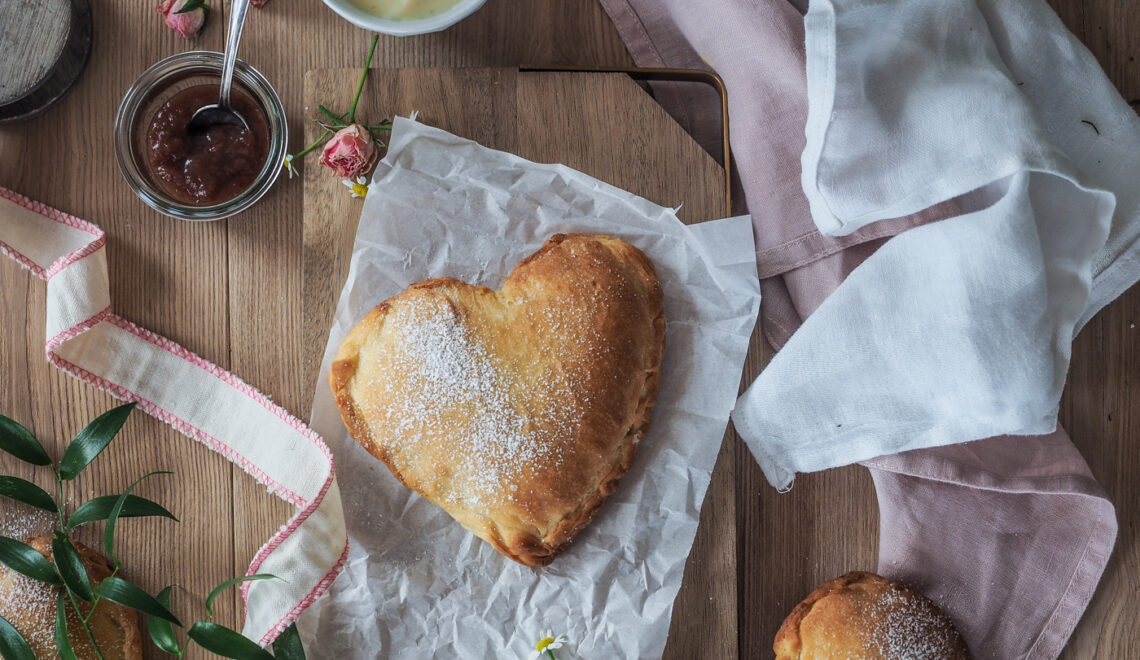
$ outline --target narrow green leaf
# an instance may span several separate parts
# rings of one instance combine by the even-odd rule
[[[55,634],[57,653],[62,660],[78,660],[78,659],[71,645],[70,640],[68,635],[66,613],[66,594],[61,591],[57,600],[57,607],[55,625]]]
[[[59,586],[63,583],[49,560],[32,547],[17,540],[6,537],[0,536],[0,562],[17,572],[42,582]]]
[[[226,581],[216,586],[208,595],[205,602],[205,607],[208,617],[212,618],[213,614],[212,606],[217,597],[224,591],[230,587],[243,582],[271,579],[278,579],[273,574],[256,574],[238,577]]]
[[[203,0],[189,0],[180,10],[173,13],[178,14],[186,13],[201,8],[205,11],[208,11],[208,7]]]
[[[154,644],[160,649],[169,654],[181,656],[181,650],[171,622],[152,616],[147,615],[147,624],[150,637]],[[169,610],[171,603],[172,586],[168,586],[157,595],[156,600]]]
[[[124,492],[119,495],[108,516],[104,531],[104,550],[106,554],[116,567],[118,563],[115,553],[114,540],[114,536],[118,520],[122,514],[126,501],[134,487],[146,478],[159,474],[172,474],[172,472],[166,471],[156,471],[147,474],[141,477],[131,484]]]
[[[0,496],[6,497],[54,513],[58,510],[55,502],[51,495],[34,483],[12,476],[0,476]]]
[[[93,498],[76,509],[67,522],[67,528],[71,529],[89,523],[108,519],[120,495],[107,495]],[[128,495],[120,512],[119,518],[148,517],[155,516],[164,517],[178,522],[177,518],[162,506],[150,500],[134,495]]]
[[[51,459],[43,447],[30,431],[14,420],[0,414],[0,449],[28,463],[39,466],[51,465]]]
[[[94,596],[90,580],[83,563],[78,552],[67,535],[62,532],[57,531],[52,542],[53,559],[59,574],[68,588],[76,595],[86,601],[93,602]]]
[[[20,633],[4,617],[0,616],[0,658],[7,660],[37,660],[29,645]]]
[[[277,660],[306,660],[305,652],[295,623],[284,630],[273,644],[274,656]]]
[[[86,426],[72,441],[66,449],[60,462],[60,476],[65,480],[73,480],[106,448],[121,428],[135,406],[133,402],[112,409],[102,414]]]
[[[205,649],[224,657],[239,660],[272,660],[273,656],[261,648],[254,642],[234,631],[214,623],[202,621],[194,624],[188,631],[189,638]]]
[[[139,587],[123,579],[116,577],[108,577],[102,581],[95,591],[98,595],[107,600],[135,610],[147,615],[159,618],[180,626],[182,625],[169,609]]]

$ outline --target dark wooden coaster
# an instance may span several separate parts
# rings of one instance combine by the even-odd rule
[[[22,121],[38,115],[63,98],[75,85],[89,58],[92,45],[92,17],[88,0],[0,0],[0,123]]]

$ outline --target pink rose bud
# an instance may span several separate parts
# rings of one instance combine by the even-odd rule
[[[339,178],[353,179],[369,171],[378,159],[378,152],[369,131],[359,124],[354,124],[340,130],[330,138],[323,148],[320,163],[331,169]]]
[[[185,38],[193,38],[202,27],[205,21],[206,9],[200,0],[163,0],[156,11],[163,16],[165,24],[171,28],[178,34]],[[190,10],[180,13],[188,5],[192,6]]]

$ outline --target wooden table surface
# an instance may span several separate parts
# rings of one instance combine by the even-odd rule
[[[0,185],[97,223],[107,231],[112,300],[117,313],[174,340],[235,373],[302,417],[307,417],[313,386],[303,374],[324,348],[302,338],[303,258],[302,184],[283,181],[254,209],[229,221],[200,225],[171,221],[148,210],[125,186],[112,160],[111,125],[121,95],[141,71],[159,58],[188,49],[222,49],[223,13],[216,11],[199,39],[189,43],[163,27],[150,2],[96,2],[95,46],[89,67],[72,95],[45,115],[22,125],[0,127]],[[287,517],[288,509],[228,462],[153,419],[137,413],[119,439],[76,486],[72,499],[115,491],[150,469],[173,469],[178,475],[143,485],[139,493],[165,503],[183,522],[131,521],[120,552],[127,562],[126,575],[152,590],[176,581],[201,599],[213,584],[243,572],[255,551]],[[800,476],[791,494],[779,495],[767,485],[750,455],[736,446],[735,500],[719,504],[736,509],[737,593],[709,593],[707,597],[737,600],[737,647],[741,658],[771,657],[771,638],[786,612],[817,583],[851,569],[874,569],[877,549],[877,509],[869,475],[859,466]],[[1121,530],[1105,578],[1063,658],[1140,658],[1140,633],[1133,624],[1140,615],[1140,447],[1133,441],[1140,429],[1140,287],[1124,295],[1090,322],[1077,339],[1061,418],[1117,507]],[[632,63],[608,17],[593,0],[490,0],[482,10],[450,31],[421,37],[381,39],[373,67],[514,66],[522,64],[627,65]],[[25,423],[58,455],[66,441],[90,418],[113,405],[112,399],[49,367],[43,359],[44,286],[6,258],[0,261],[0,411]],[[243,41],[243,55],[273,80],[291,116],[290,133],[302,135],[302,84],[306,69],[360,66],[370,35],[340,20],[317,0],[273,0],[262,10],[252,10]],[[1132,0],[1051,0],[1066,23],[1090,47],[1126,99],[1140,99],[1140,6]],[[222,605],[219,620],[238,625],[237,595]],[[0,472],[43,480],[3,456]],[[723,658],[724,639],[698,639],[685,647],[717,649]],[[0,508],[0,532],[15,509]],[[750,362],[756,368],[767,356],[761,350]]]

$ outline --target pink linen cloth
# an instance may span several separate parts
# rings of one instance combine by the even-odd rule
[[[1053,658],[1059,654],[1092,596],[1117,535],[1114,510],[1065,433],[1060,427],[1053,434],[1038,437],[994,438],[955,446],[915,451],[868,460],[881,506],[879,573],[904,580],[933,597],[958,624],[976,657],[1013,658]],[[815,229],[799,179],[807,108],[802,7],[783,0],[719,0],[694,4],[683,0],[602,0],[638,65],[715,69],[728,88],[733,156],[754,224],[763,295],[762,315],[765,334],[777,349],[844,279],[889,237],[917,225],[953,215],[957,206],[948,202],[911,217],[877,223],[844,237],[823,236]],[[655,89],[660,102],[712,152],[719,123],[716,96],[681,84]]]

